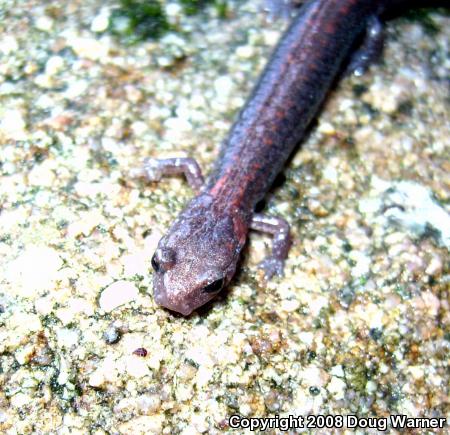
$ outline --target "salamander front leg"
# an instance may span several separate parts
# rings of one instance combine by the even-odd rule
[[[275,274],[279,275],[283,275],[284,262],[287,256],[290,245],[290,231],[289,224],[284,219],[277,217],[269,216],[261,214],[254,214],[249,228],[259,231],[271,234],[273,236],[272,251],[270,255],[257,266],[264,270],[267,280]]]
[[[135,176],[143,176],[152,181],[159,181],[165,175],[173,175],[184,174],[189,184],[194,190],[198,192],[204,184],[204,179],[202,175],[201,170],[198,164],[194,159],[186,157],[187,158],[177,158],[159,159],[149,158],[144,161],[143,168],[135,172]]]

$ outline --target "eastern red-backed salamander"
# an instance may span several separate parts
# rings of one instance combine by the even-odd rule
[[[255,205],[263,198],[295,147],[299,143],[350,53],[354,51],[356,42],[365,34],[365,47],[373,51],[379,49],[381,28],[378,19],[387,7],[401,2],[396,1],[352,0],[313,0],[305,4],[280,41],[253,92],[231,130],[214,170],[205,184],[198,166],[194,160],[187,158],[159,160],[149,159],[143,169],[150,180],[158,180],[165,173],[184,173],[190,185],[199,192],[188,204],[159,243],[152,260],[154,272],[154,298],[158,304],[185,315],[211,300],[233,277],[241,251],[246,242],[249,228],[273,234],[273,248],[271,254],[261,265],[268,277],[282,273],[284,261],[289,250],[289,225],[282,219],[254,213]]]

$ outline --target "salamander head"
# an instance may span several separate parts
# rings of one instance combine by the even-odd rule
[[[229,207],[225,210],[214,203],[212,198],[206,194],[202,194],[191,201],[159,243],[152,260],[152,266],[154,270],[154,298],[158,304],[187,316],[197,308],[203,305],[215,297],[224,286],[228,284],[234,274],[239,255],[246,238],[247,226],[240,212]]]

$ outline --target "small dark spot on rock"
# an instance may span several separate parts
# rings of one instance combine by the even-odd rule
[[[58,230],[62,230],[68,227],[69,222],[63,218],[56,223],[56,227]]]
[[[44,161],[46,159],[47,155],[46,153],[39,151],[34,153],[33,157],[36,163],[40,163]]]
[[[348,308],[351,304],[355,298],[355,291],[352,287],[348,286],[345,287],[340,290],[339,295],[339,300],[340,304],[345,308]]]
[[[396,405],[401,398],[402,396],[400,392],[398,391],[393,390],[388,396],[388,401],[389,405],[394,406]]]
[[[263,312],[261,315],[261,320],[265,321],[263,322],[266,323],[275,323],[279,321],[280,319],[279,315],[274,311],[269,311],[271,312]]]
[[[148,353],[146,349],[144,348],[137,348],[137,349],[133,351],[133,354],[138,356],[141,357],[146,357]]]
[[[265,396],[264,401],[266,407],[269,412],[276,412],[280,410],[282,405],[283,398],[279,392],[275,390],[272,390]]]
[[[122,334],[120,330],[115,326],[111,325],[105,330],[103,334],[103,338],[107,344],[113,344],[117,343],[120,339]]]
[[[354,86],[353,86],[352,90],[355,97],[359,97],[366,93],[368,88],[367,87],[366,85],[358,84]]]
[[[239,403],[238,397],[235,394],[231,393],[227,393],[224,397],[224,401],[226,405],[227,406],[232,409],[234,410],[238,410],[240,406]]]
[[[344,252],[345,252],[349,253],[348,252],[352,251],[352,249],[353,249],[351,244],[347,241],[345,243],[344,241],[343,248]]]
[[[250,344],[253,351],[256,355],[270,354],[272,351],[272,347],[270,341],[260,338],[255,338],[251,340]]]
[[[383,333],[382,332],[379,328],[371,328],[369,332],[369,334],[372,339],[377,341],[378,340],[382,337]]]
[[[363,103],[361,108],[362,110],[373,118],[376,118],[378,115],[379,117],[379,110],[375,109],[373,106],[368,103]]]
[[[292,186],[288,186],[288,195],[289,195],[291,199],[296,199],[300,198],[300,194],[299,190]]]
[[[397,109],[397,113],[403,115],[410,116],[412,113],[414,106],[412,102],[413,101],[407,100],[400,103]]]
[[[319,388],[315,386],[311,386],[309,389],[310,394],[314,396],[316,396],[320,393],[320,389]]]
[[[54,354],[48,343],[48,341],[44,333],[41,331],[36,335],[35,340],[35,347],[33,351],[32,355],[30,355],[30,363],[34,365],[41,366],[50,366],[54,359]]]
[[[310,361],[314,360],[317,356],[316,352],[312,350],[311,350],[307,352],[307,357],[308,361]]]
[[[217,423],[217,425],[220,430],[224,430],[228,428],[229,427],[228,420],[229,419],[223,419]]]
[[[268,355],[277,352],[281,346],[282,342],[281,334],[277,331],[273,331],[272,333],[268,334],[263,334],[262,336],[254,337],[250,338],[250,344],[253,351],[255,355],[262,356]]]
[[[344,140],[342,141],[342,145],[347,148],[351,148],[355,146],[355,141],[353,137],[351,136],[346,136]]]
[[[31,363],[38,366],[49,366],[53,362],[54,356],[54,355],[50,348],[46,347],[41,347],[37,349],[36,350],[36,351],[30,360]]]

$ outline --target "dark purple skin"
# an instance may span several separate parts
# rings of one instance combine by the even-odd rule
[[[363,35],[372,21],[382,13],[389,2],[369,0],[315,0],[305,4],[277,46],[257,85],[228,136],[214,170],[205,184],[198,180],[190,183],[200,191],[188,204],[159,243],[152,261],[154,272],[154,298],[157,303],[171,310],[187,315],[213,298],[233,277],[240,254],[250,228],[271,232],[275,235],[273,252],[262,265],[268,275],[281,274],[288,247],[288,225],[276,218],[268,219],[254,214],[255,205],[264,197],[295,147],[300,141],[353,48],[357,39]],[[162,163],[159,169],[177,173],[178,166],[172,161],[170,165]],[[196,167],[192,170],[178,169],[195,179],[191,172],[200,172]],[[152,160],[149,165],[154,169],[156,160]],[[152,172],[151,179],[160,178]],[[196,163],[187,159],[193,168]]]

